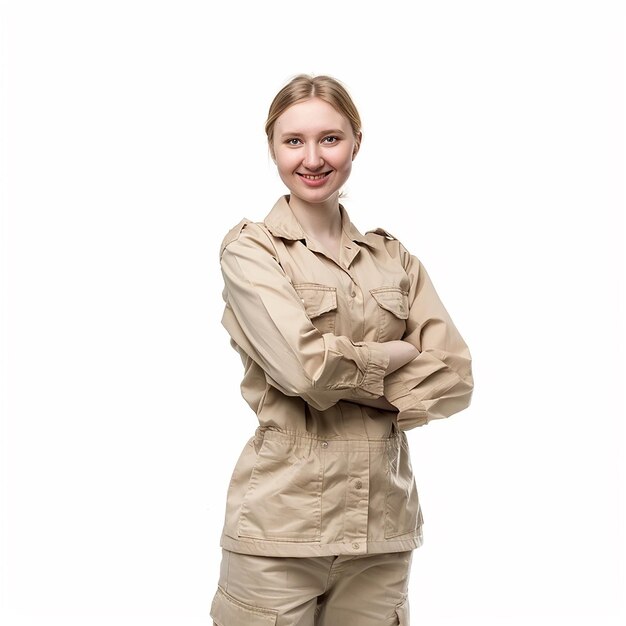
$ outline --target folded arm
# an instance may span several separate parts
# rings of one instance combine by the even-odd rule
[[[399,412],[398,423],[404,430],[428,423],[430,420],[447,417],[465,408],[470,404],[473,387],[470,352],[468,348],[441,301],[424,267],[416,257],[410,255],[402,245],[396,242],[411,284],[409,294],[409,314],[406,333],[402,339],[417,348],[418,355],[403,366],[386,376],[384,381],[385,397]]]
[[[404,357],[376,342],[354,342],[346,337],[318,331],[307,316],[301,301],[291,282],[280,265],[271,240],[259,224],[242,224],[240,230],[229,238],[221,250],[221,266],[225,284],[224,297],[226,304],[222,322],[236,344],[261,366],[265,373],[267,381],[287,395],[299,396],[319,410],[325,410],[340,400],[376,399],[382,396],[384,391],[383,379],[390,366],[398,367]]]

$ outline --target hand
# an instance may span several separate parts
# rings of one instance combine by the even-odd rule
[[[398,340],[380,343],[380,347],[386,352],[389,357],[389,363],[385,374],[389,374],[411,361],[419,355],[419,352],[416,347],[406,341]]]

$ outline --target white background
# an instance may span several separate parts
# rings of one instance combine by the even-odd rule
[[[261,220],[284,189],[267,154],[262,125],[272,96],[296,72],[330,73],[348,85],[364,120],[364,142],[347,188],[350,217],[362,231],[382,225],[422,259],[474,356],[476,389],[472,407],[455,417],[408,433],[425,517],[425,545],[415,553],[411,585],[412,619],[423,626],[610,625],[623,623],[625,566],[624,359],[624,3],[604,0],[293,2],[15,0],[1,3],[2,135],[2,606],[0,617],[8,626],[205,626],[218,574],[220,532],[230,471],[257,421],[239,395],[241,366],[220,323],[222,304],[217,250],[223,234],[243,217]]]

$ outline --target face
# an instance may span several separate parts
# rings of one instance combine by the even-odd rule
[[[320,204],[337,198],[339,191],[350,175],[353,160],[358,150],[349,120],[326,102],[317,97],[291,105],[276,121],[271,151],[281,179],[288,188],[292,195],[309,204]]]

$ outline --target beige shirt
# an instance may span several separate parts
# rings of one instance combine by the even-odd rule
[[[291,210],[287,196],[280,198],[263,223],[240,222],[225,238],[220,251],[226,304],[222,321],[243,361],[242,395],[260,420],[257,432],[244,448],[230,482],[221,546],[236,552],[277,556],[315,556],[393,552],[413,549],[421,544],[422,518],[404,430],[459,412],[469,404],[473,386],[469,351],[437,295],[423,266],[400,242],[381,229],[361,235],[341,206],[343,236],[339,260],[332,259],[302,229]],[[421,353],[411,362],[385,378],[388,359],[378,343],[398,339],[411,342]],[[358,404],[384,395],[399,411],[391,412]]]

